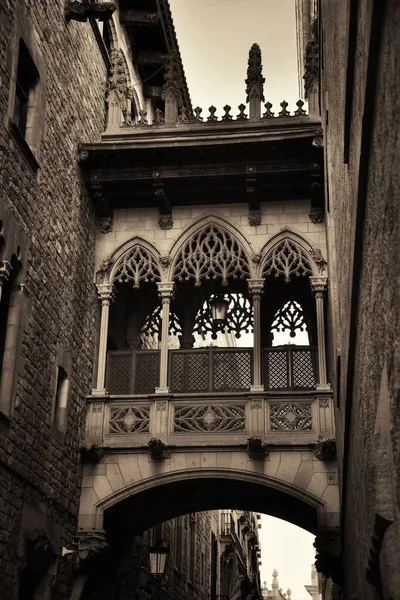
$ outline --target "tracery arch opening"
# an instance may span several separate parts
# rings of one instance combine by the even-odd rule
[[[316,308],[309,277],[315,275],[311,258],[297,241],[287,237],[277,242],[267,254],[261,266],[261,272],[265,280],[265,292],[261,306],[261,334],[263,350],[263,374],[264,384],[270,389],[305,389],[314,388],[317,382],[317,333]]]
[[[161,279],[161,267],[157,257],[144,244],[136,243],[117,259],[110,272],[110,281],[115,292],[110,311],[107,344],[107,376],[106,387],[111,394],[130,393],[153,393],[159,377],[159,357],[157,332],[154,328],[154,322],[148,317],[160,310],[161,303],[158,294],[157,284]]]
[[[200,286],[203,280],[220,279],[222,286],[227,287],[229,279],[250,278],[251,271],[248,259],[243,248],[236,238],[229,232],[213,223],[207,223],[186,242],[175,258],[172,270],[172,280],[179,281],[186,281],[193,280],[196,287]]]

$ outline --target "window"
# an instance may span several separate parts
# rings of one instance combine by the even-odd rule
[[[28,142],[31,141],[31,132],[33,127],[35,103],[34,101],[35,89],[39,81],[39,74],[26,46],[21,38],[19,45],[19,49],[15,96],[13,116],[13,122],[18,128],[21,134]]]
[[[54,409],[53,420],[56,428],[64,434],[66,430],[67,420],[67,410],[69,390],[69,382],[67,374],[63,367],[59,366],[58,369]]]

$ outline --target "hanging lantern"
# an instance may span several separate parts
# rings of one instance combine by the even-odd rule
[[[157,542],[151,547],[149,552],[150,558],[150,569],[152,574],[156,576],[161,577],[164,575],[166,564],[167,555],[169,551],[169,547],[162,539]]]
[[[210,304],[212,321],[215,327],[220,328],[226,323],[229,304],[229,300],[225,299],[220,294],[211,299],[209,303]]]

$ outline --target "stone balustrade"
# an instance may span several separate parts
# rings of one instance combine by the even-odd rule
[[[249,436],[259,436],[266,441],[268,445],[300,445],[315,444],[320,438],[329,439],[334,437],[332,401],[329,393],[320,395],[315,392],[293,396],[276,394],[262,395],[238,394],[226,395],[181,395],[164,399],[111,397],[97,398],[89,403],[85,444],[90,444],[95,442],[110,447],[141,447],[146,445],[151,438],[157,437],[169,444],[182,446],[194,446],[206,442],[213,445],[245,445]]]

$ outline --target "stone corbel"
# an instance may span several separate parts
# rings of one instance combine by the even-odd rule
[[[106,539],[106,533],[102,530],[92,530],[90,531],[82,531],[74,538],[73,549],[62,548],[61,557],[71,561],[75,570],[84,571],[88,569],[91,562],[96,558],[100,557],[108,546]]]
[[[247,195],[249,211],[249,224],[252,226],[256,226],[261,224],[260,202],[258,194],[258,190],[257,171],[255,165],[247,165],[245,175],[245,186]]]
[[[385,518],[378,513],[375,515],[374,530],[371,539],[371,543],[369,551],[367,568],[366,571],[366,578],[369,584],[376,588],[381,592],[383,583],[381,569],[381,552],[383,543],[387,530],[389,530],[393,523],[393,521]],[[395,549],[393,543],[392,548],[393,553]],[[398,541],[398,532],[397,531],[396,537]],[[399,525],[397,523],[397,530],[399,529]]]
[[[338,532],[334,531],[320,531],[316,536],[314,546],[316,549],[316,555],[315,566],[317,571],[326,577],[330,577],[334,583],[342,589],[344,586],[344,569],[343,565]]]
[[[258,436],[254,436],[247,439],[247,453],[250,459],[258,460],[262,460],[269,455],[268,444],[262,440],[262,438]]]
[[[92,173],[90,180],[90,188],[91,194],[96,206],[98,214],[99,222],[102,233],[108,233],[112,231],[113,212],[105,195],[103,187],[100,173]]]
[[[172,210],[170,202],[166,191],[161,172],[157,171],[153,171],[153,192],[156,199],[160,215],[159,222],[160,228],[165,230],[173,228],[173,221],[171,213]]]
[[[310,192],[311,204],[309,216],[310,221],[314,224],[321,223],[324,218],[324,196],[323,187],[320,175],[312,175],[311,177]]]
[[[106,453],[107,447],[101,444],[94,442],[90,444],[85,444],[80,447],[80,453],[82,461],[86,463],[96,463],[100,461]]]
[[[90,3],[84,0],[82,2],[75,0],[64,0],[64,13],[67,21],[73,20],[81,22],[85,22],[90,18],[97,19],[100,21],[108,21],[112,16],[116,9],[116,6],[114,2],[102,2],[96,1]]]
[[[170,455],[170,451],[167,445],[158,438],[151,438],[147,445],[151,458],[155,462],[161,462],[167,459]]]
[[[336,450],[336,440],[332,438],[328,439],[320,438],[316,443],[314,447],[314,456],[319,460],[327,462],[336,460],[337,455]]]

